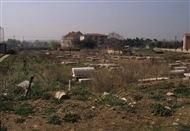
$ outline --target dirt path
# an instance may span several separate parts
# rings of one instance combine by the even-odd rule
[[[8,54],[4,55],[4,56],[0,58],[0,62],[2,62],[5,58],[9,56],[9,54]]]

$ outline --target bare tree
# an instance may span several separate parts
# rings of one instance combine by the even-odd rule
[[[121,50],[123,46],[121,41],[123,38],[121,35],[115,32],[111,32],[110,34],[109,32],[108,39],[108,47],[114,50],[114,54],[115,56],[115,51],[118,50],[120,51]]]

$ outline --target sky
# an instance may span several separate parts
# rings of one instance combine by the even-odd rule
[[[59,40],[63,36],[72,31],[79,31],[84,34],[89,33],[99,33],[108,35],[109,33],[114,32],[119,33],[124,39],[131,38],[145,38],[161,40],[175,40],[175,36],[177,36],[177,40],[182,41],[184,33],[190,33],[190,0],[0,0],[0,26],[3,27],[5,40],[9,38],[11,39],[15,38],[21,40],[29,40],[52,39]]]

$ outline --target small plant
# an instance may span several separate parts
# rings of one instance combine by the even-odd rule
[[[42,96],[42,99],[45,100],[49,100],[52,96],[52,95],[48,93],[44,93]]]
[[[156,95],[152,96],[149,98],[157,101],[164,100],[164,96],[160,94],[158,94]]]
[[[180,126],[180,127],[179,131],[190,131],[190,126],[184,125]]]
[[[13,103],[9,101],[1,101],[0,99],[0,111],[8,111],[6,110],[12,111],[13,109]]]
[[[33,109],[35,108],[33,107],[20,107],[19,109],[15,110],[15,114],[17,114],[21,116],[28,116],[30,114],[34,113]]]
[[[46,110],[42,113],[45,115],[53,115],[51,114],[56,113],[56,109],[52,108]]]
[[[3,127],[0,128],[0,131],[7,131],[7,128],[3,126]]]
[[[62,103],[63,101],[63,100],[55,98],[52,99],[52,103],[53,103],[57,105]]]
[[[143,96],[139,94],[134,94],[136,95],[132,95],[133,99],[137,101],[141,100],[143,97]]]
[[[116,96],[112,96],[110,93],[109,95],[107,95],[100,100],[101,103],[105,105],[116,106],[120,105],[121,106],[125,104],[125,101],[115,97]]]
[[[173,82],[167,83],[162,83],[164,82],[160,83],[159,83],[153,86],[154,89],[169,89],[174,87],[174,83]]]
[[[58,116],[54,115],[55,116],[51,116],[48,120],[48,123],[51,124],[57,125],[61,125],[61,121]]]
[[[86,100],[90,99],[88,98],[95,96],[93,94],[83,87],[78,87],[80,88],[73,89],[71,92],[72,96],[76,99],[85,101]]]
[[[172,115],[173,111],[165,108],[163,105],[159,104],[152,104],[151,107],[155,109],[151,112],[155,115],[162,116],[163,116],[167,117]]]
[[[122,109],[130,113],[135,113],[135,108],[133,106],[129,105],[123,105],[125,106],[121,106],[121,110]]]
[[[181,84],[177,85],[179,86],[173,91],[176,93],[180,95],[186,96],[190,95],[190,92],[187,87]]]
[[[15,121],[15,123],[19,124],[17,123],[22,123],[26,120],[22,118],[17,118]]]
[[[66,114],[63,119],[63,121],[64,119],[66,123],[67,122],[72,123],[77,122],[81,119],[80,116],[81,115],[75,114]]]

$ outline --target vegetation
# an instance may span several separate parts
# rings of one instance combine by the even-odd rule
[[[72,123],[77,122],[81,119],[80,116],[81,115],[75,114],[66,114],[63,119],[64,120],[66,121],[64,122],[68,122]]]
[[[57,125],[61,125],[61,121],[59,117],[55,115],[53,116],[52,116],[48,119],[48,123],[51,124]]]
[[[50,40],[50,45],[52,50],[55,50],[61,47],[61,44],[58,42],[54,40],[52,40],[51,42]]]

